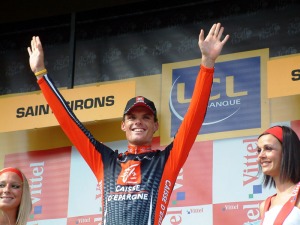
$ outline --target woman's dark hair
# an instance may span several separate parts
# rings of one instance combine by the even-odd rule
[[[299,138],[295,132],[294,130],[289,127],[285,126],[276,126],[282,128],[283,137],[282,146],[282,156],[280,168],[280,178],[281,182],[290,181],[291,181],[295,184],[299,182],[300,180],[300,142]],[[266,188],[267,186],[271,187],[275,187],[275,183],[274,179],[270,176],[268,175],[264,175],[263,184]],[[259,165],[259,169],[261,173],[261,168]],[[260,137],[265,134],[259,135],[259,139]]]

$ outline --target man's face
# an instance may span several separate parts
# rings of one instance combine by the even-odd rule
[[[128,141],[129,145],[137,146],[150,145],[151,145],[152,139],[154,134],[158,129],[158,122],[155,122],[153,113],[148,109],[142,106],[138,106],[133,108],[130,112],[126,114],[123,123],[122,121],[121,129],[126,132],[126,137]]]

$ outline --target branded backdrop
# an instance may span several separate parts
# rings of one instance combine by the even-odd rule
[[[268,49],[263,49],[221,56],[215,67],[215,77],[205,123],[193,147],[185,164],[179,174],[169,204],[168,210],[163,224],[192,225],[190,224],[221,225],[229,224],[234,225],[249,224],[259,220],[259,203],[268,196],[274,193],[274,189],[265,189],[261,184],[256,157],[256,138],[263,128],[276,124],[282,124],[290,126],[300,135],[300,124],[299,111],[295,110],[289,112],[287,120],[286,113],[281,113],[280,107],[287,109],[294,107],[299,108],[300,104],[296,97],[290,101],[267,98],[266,68],[268,61]],[[4,166],[18,166],[28,177],[32,196],[33,208],[28,225],[41,225],[56,224],[61,225],[84,224],[100,224],[102,220],[101,215],[101,183],[97,183],[93,174],[74,146],[69,146],[51,149],[37,149],[27,152],[7,153],[4,158]],[[161,126],[159,134],[154,137],[153,144],[154,148],[162,149],[172,138],[188,106],[191,97],[194,81],[199,69],[200,59],[164,65],[161,76],[161,82],[164,88],[155,92],[154,99],[157,94],[162,94],[161,105],[158,105]],[[113,149],[117,149],[121,152],[126,149],[127,142],[121,138],[116,141],[105,143]],[[160,86],[156,75],[142,78],[139,82]],[[143,92],[136,87],[136,94]],[[269,115],[272,110],[272,121]]]
[[[271,189],[262,188],[261,179],[257,176],[258,168],[256,160],[256,137],[250,136],[248,137],[196,142],[193,147],[185,164],[179,174],[170,201],[167,213],[163,225],[170,225],[178,224],[187,225],[194,224],[217,225],[242,225],[259,220],[259,203],[275,191]],[[23,171],[29,179],[33,203],[33,210],[28,224],[35,225],[45,225],[56,224],[60,225],[91,224],[99,224],[102,220],[100,214],[102,210],[100,206],[101,195],[99,186],[92,172],[78,152],[74,147],[61,148],[5,155],[5,166],[17,166]],[[288,122],[279,123],[290,126],[300,134],[300,120]],[[126,140],[107,143],[111,148],[123,149],[126,144]],[[154,146],[161,149],[159,137],[154,139]]]
[[[198,140],[207,140],[252,135],[260,132],[269,125],[269,105],[266,86],[267,80],[267,74],[266,65],[268,58],[268,48],[259,50],[225,55],[221,56],[215,66],[215,71],[210,99],[204,123],[199,133]],[[162,111],[163,109],[162,119],[163,127],[172,127],[168,132],[161,133],[162,143],[167,144],[175,134],[187,110],[193,91],[194,85],[199,69],[200,60],[193,60],[176,63],[163,64],[162,84],[164,88],[162,90]]]

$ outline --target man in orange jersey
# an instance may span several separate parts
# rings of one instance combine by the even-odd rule
[[[107,225],[161,225],[166,213],[168,204],[177,176],[187,157],[204,120],[210,95],[214,70],[214,64],[229,36],[228,34],[221,40],[224,29],[219,22],[212,26],[207,36],[204,38],[204,30],[200,31],[198,44],[202,55],[201,68],[197,77],[193,94],[188,111],[173,141],[163,151],[152,149],[151,145],[153,134],[159,129],[156,108],[152,101],[142,96],[138,96],[129,100],[125,108],[121,128],[125,132],[128,143],[126,153],[119,154],[95,139],[77,118],[51,80],[44,65],[44,54],[39,37],[34,36],[28,49],[31,69],[37,77],[38,83],[46,99],[62,128],[70,140],[81,154],[95,175],[98,181],[102,183],[103,205],[102,224]]]

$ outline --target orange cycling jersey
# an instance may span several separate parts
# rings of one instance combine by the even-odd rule
[[[159,150],[143,151],[139,154],[130,154],[132,153],[119,154],[95,139],[91,133],[85,128],[72,111],[47,74],[37,81],[47,101],[63,130],[70,140],[80,153],[93,172],[101,186],[103,195],[102,202],[102,225],[161,225],[166,213],[169,200],[178,174],[186,159],[204,120],[209,99],[213,78],[214,69],[201,66],[195,85],[193,96],[191,100],[189,108],[172,142],[163,151]]]

